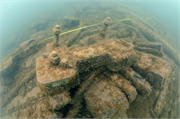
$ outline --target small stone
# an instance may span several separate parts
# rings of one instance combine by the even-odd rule
[[[51,56],[54,57],[58,56],[57,53],[57,51],[52,51]]]
[[[50,55],[49,60],[49,62],[55,65],[57,65],[58,64],[60,60],[59,57],[51,57]]]
[[[69,68],[73,68],[73,66],[69,64],[68,66]]]
[[[61,60],[61,63],[65,63],[64,64],[68,63],[68,60],[64,58]]]
[[[64,58],[63,58],[60,63],[60,66],[64,68],[68,68],[69,67],[68,60]]]
[[[56,51],[51,51],[53,52],[50,54],[48,59],[50,60],[48,61],[55,65],[57,65],[58,64],[60,60],[58,56]]]

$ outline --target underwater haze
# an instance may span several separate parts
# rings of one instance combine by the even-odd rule
[[[0,41],[1,45],[1,56],[0,58],[1,60],[6,56],[13,52],[13,50],[19,46],[19,44],[27,40],[29,40],[30,36],[31,35],[35,32],[31,31],[28,31],[29,28],[31,28],[32,24],[38,21],[42,21],[48,19],[52,19],[50,18],[56,17],[61,14],[63,14],[63,11],[67,10],[71,4],[72,7],[71,8],[73,9],[72,3],[67,2],[63,1],[64,0],[58,2],[54,1],[32,1],[34,0],[28,1],[18,1],[2,0],[1,3],[1,37]],[[30,32],[30,33],[24,33],[26,32]],[[26,36],[25,34],[26,34],[28,35]]]
[[[178,33],[179,27],[179,15],[180,11],[179,6],[179,1],[177,0],[171,0],[173,1],[167,0],[163,0],[161,1],[143,1],[133,2],[125,3],[128,7],[128,5],[135,9],[138,9],[144,12],[151,12],[153,14],[158,16],[159,18],[160,19],[167,24],[167,27],[172,30],[171,32],[175,34],[178,38],[179,33],[178,35],[179,31]]]
[[[14,49],[18,47],[18,45],[24,41],[28,40],[31,36],[25,36],[25,31],[28,31],[28,29],[34,22],[46,20],[57,16],[64,13],[62,12],[65,11],[69,11],[69,10],[73,11],[78,4],[88,4],[89,1],[67,1],[63,0],[57,1],[50,1],[46,0],[36,1],[18,1],[2,0],[1,3],[1,40],[0,38],[1,46],[1,55],[0,59],[2,60],[5,56],[9,55]],[[171,0],[147,1],[149,0],[142,1],[138,0],[134,1],[128,0],[129,1],[116,0],[118,1],[113,0],[113,1],[108,1],[110,2],[116,4],[121,4],[126,6],[132,9],[132,8],[144,14],[148,13],[146,14],[156,15],[161,22],[163,22],[163,23],[170,32],[176,36],[176,40],[178,40],[179,36],[179,4],[179,0]],[[179,41],[173,41],[176,43],[173,45],[179,45]],[[104,1],[91,1],[90,3],[94,2],[94,4],[97,2],[102,2]],[[107,0],[103,2],[109,4]],[[68,14],[73,14],[72,12]]]
[[[179,88],[180,82],[179,78],[180,66],[180,0],[23,0],[1,0],[0,3],[0,95],[0,118],[180,118],[179,109],[180,100],[179,95],[180,95]]]

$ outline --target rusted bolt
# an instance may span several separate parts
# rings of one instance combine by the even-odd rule
[[[110,17],[106,17],[108,18],[104,19],[104,24],[103,28],[100,32],[100,36],[103,38],[104,38],[106,34],[107,28],[110,24],[111,17],[110,19]]]
[[[61,32],[60,26],[58,25],[57,25],[53,28],[54,38],[54,42],[56,46],[60,45],[58,44],[59,40],[59,35]]]

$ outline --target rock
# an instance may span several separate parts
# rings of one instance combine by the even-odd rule
[[[162,90],[160,90],[158,99],[157,100],[154,107],[153,113],[153,117],[158,118],[161,113],[162,113],[164,106],[165,104],[166,106],[166,102],[167,101],[165,101],[168,90],[168,87],[173,75],[171,75],[171,77],[166,80],[163,86]],[[169,102],[167,102],[167,103],[171,103]],[[169,108],[168,106],[167,108]]]
[[[58,47],[58,56],[62,56],[63,58],[58,66],[48,66],[47,58],[41,57],[37,60],[36,65],[37,79],[41,89],[43,89],[50,94],[56,96],[64,90],[68,90],[74,86],[81,84],[79,90],[75,93],[75,97],[71,103],[73,105],[66,116],[67,117],[75,117],[80,109],[82,99],[84,98],[87,106],[87,110],[91,113],[94,118],[112,118],[127,117],[126,113],[130,105],[136,105],[132,108],[135,109],[138,104],[140,104],[138,114],[133,113],[132,118],[134,114],[136,116],[140,115],[146,117],[147,117],[149,112],[150,104],[155,103],[152,101],[148,102],[147,99],[149,100],[152,95],[148,96],[152,91],[152,86],[156,89],[161,89],[168,76],[168,71],[170,71],[170,66],[166,61],[159,57],[150,54],[146,54],[133,50],[134,45],[123,40],[116,40],[112,42],[105,41],[97,42],[96,44],[90,45],[86,47],[76,47],[72,50],[63,46]],[[58,110],[62,109],[63,105],[58,103],[61,101],[54,100],[52,96],[51,103],[53,110]],[[90,75],[89,72],[95,72],[101,67],[105,69],[102,73],[97,73],[97,75]],[[69,68],[62,68],[67,64],[73,64],[74,68],[72,72]],[[162,77],[150,77],[152,72],[158,74],[154,76],[160,75]],[[79,80],[77,73],[84,75],[81,77],[82,81]],[[145,110],[142,115],[140,109],[141,105]],[[57,73],[61,73],[64,72],[65,74],[61,76]],[[154,82],[152,81],[157,78]],[[86,85],[82,84],[85,82]],[[53,48],[48,48],[52,50]],[[67,73],[71,73],[70,75]],[[91,80],[87,79],[91,78]],[[86,82],[90,81],[90,83]],[[132,67],[133,69],[129,68]]]
[[[60,66],[64,68],[68,68],[69,64],[68,65],[68,60],[64,58],[62,60],[61,58]]]
[[[61,60],[61,63],[66,64],[68,63],[68,60],[64,58]]]
[[[124,68],[125,67],[131,66],[134,61],[136,53],[132,50],[133,46],[132,44],[122,40],[117,40],[119,41],[107,42],[102,42],[97,45],[93,45],[85,49],[78,51],[79,52],[74,51],[73,54],[75,57],[79,58],[84,59],[83,62],[79,61],[76,63],[76,67],[78,68],[80,73],[81,73],[88,70],[97,68],[101,66],[107,66],[109,70],[116,72]]]
[[[52,108],[53,111],[59,110],[69,103],[70,103],[71,99],[71,98],[68,91],[63,91],[62,93],[51,96],[50,97],[50,104]]]
[[[58,65],[60,60],[60,58],[58,56],[56,51],[52,51],[52,52],[49,56],[48,58],[50,63],[55,64],[53,65]]]
[[[120,71],[123,76],[130,81],[131,81],[133,86],[135,87],[139,94],[144,96],[148,95],[152,92],[152,88],[148,82],[138,74],[135,72],[130,68],[126,68],[124,69],[123,69]]]
[[[66,17],[64,19],[64,26],[70,28],[76,26],[78,26],[80,24],[80,20],[78,18],[74,18]]]
[[[106,77],[103,76],[99,77],[96,78],[104,79],[97,82],[94,82],[86,93],[85,96],[85,100],[87,105],[87,109],[91,112],[94,118],[115,118],[119,117],[126,112],[126,111],[129,107],[129,104],[127,99],[124,93],[122,93],[120,89],[113,85],[109,82],[108,82]]]
[[[137,92],[135,88],[131,85],[131,82],[124,78],[122,75],[118,74],[109,74],[110,79],[115,83],[117,87],[121,89],[126,95],[130,104],[132,102],[136,99],[137,93]]]
[[[145,98],[144,98],[139,101],[134,101],[134,102],[130,104],[130,108],[128,109],[126,113],[129,119],[130,118],[148,118],[148,116],[150,109],[150,105],[149,101]]]
[[[135,46],[136,45],[139,47],[143,47],[152,48],[157,50],[161,52],[162,52],[162,44],[158,42],[135,42]]]
[[[60,60],[59,57],[53,57],[49,56],[49,62],[55,65],[59,65],[58,64]]]
[[[59,48],[61,52],[58,52],[58,56],[63,56],[66,58],[62,59],[61,58],[60,66],[51,66],[49,65],[49,61],[55,63],[56,59],[50,55],[48,59],[43,57],[38,58],[36,62],[36,66],[37,80],[40,88],[45,92],[52,93],[64,90],[65,89],[78,85],[79,82],[78,73],[81,73],[86,72],[92,69],[96,69],[102,66],[107,66],[107,68],[111,71],[117,72],[118,71],[126,67],[131,66],[134,61],[135,56],[136,54],[133,50],[133,44],[127,42],[122,40],[117,40],[112,42],[102,41],[97,44],[90,46],[87,47],[89,48],[81,48],[79,51],[79,48],[74,48],[73,50],[69,50],[69,49],[63,46]],[[48,46],[47,53],[49,49],[53,49],[51,45],[47,45]],[[71,60],[67,57],[72,57]],[[67,62],[67,58],[68,58],[68,65]]]
[[[51,56],[54,57],[58,56],[57,53],[57,51],[52,51]]]
[[[69,89],[69,88],[77,85],[79,81],[78,74],[75,70],[75,69],[71,67],[71,68],[64,69],[58,66],[52,65],[51,67],[49,64],[49,59],[45,58],[43,56],[39,58],[38,58],[36,62],[36,69],[38,85],[43,92],[50,94],[55,94],[64,90],[65,89]],[[52,58],[55,58],[50,55],[51,54],[47,54]]]
[[[134,64],[133,65],[133,70],[135,70],[137,72],[150,83],[153,88],[157,89],[161,89],[163,85],[167,79],[170,74],[171,70],[171,67],[169,63],[165,60],[159,57],[154,56],[149,54],[142,53],[138,55],[137,56],[137,57]]]
[[[136,50],[144,52],[155,55],[156,56],[162,57],[163,56],[163,52],[161,52],[155,49],[149,48],[139,47],[135,46],[134,49],[136,49]]]

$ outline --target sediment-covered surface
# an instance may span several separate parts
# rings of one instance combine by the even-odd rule
[[[60,28],[64,31],[92,24],[101,21],[112,13],[117,15],[111,17],[112,20],[136,17],[138,20],[127,21],[114,23],[108,26],[106,36],[102,39],[99,35],[103,24],[88,29],[84,29],[60,36],[60,46],[54,48],[53,43],[46,44],[52,40],[31,46],[34,43],[53,35],[52,30],[55,24],[59,24],[59,22],[63,20],[64,16],[52,19],[45,22],[37,22],[32,28],[39,32],[31,36],[30,40],[21,44],[19,49],[13,54],[5,59],[4,62],[12,56],[26,47],[27,48],[1,68],[1,88],[0,92],[1,96],[1,118],[48,118],[52,117],[87,118],[99,117],[110,118],[179,118],[179,63],[177,47],[174,47],[176,51],[167,43],[168,39],[172,39],[171,34],[163,29],[156,29],[155,26],[161,27],[154,19],[145,20],[141,17],[150,17],[146,15],[140,17],[121,5],[112,7],[109,5],[99,3],[96,5],[81,5],[76,12],[77,22],[75,25],[70,23],[68,27],[64,25]],[[39,86],[37,77],[36,62],[38,58],[43,58],[45,53],[50,53],[55,50],[57,51],[59,58],[68,60],[68,64],[76,71],[78,71],[78,75],[76,85],[68,85],[68,89],[63,88],[61,92],[57,92],[62,88],[58,86],[54,88],[49,87],[53,93],[47,93]],[[40,25],[45,25],[42,29],[38,29]],[[60,67],[61,63],[57,66],[53,66],[50,68]],[[92,14],[98,14],[94,19]],[[44,29],[44,33],[38,31]],[[150,42],[158,42],[156,45]],[[163,50],[157,49],[161,46]],[[95,10],[91,12],[91,8]],[[65,10],[63,14],[67,14]],[[114,103],[109,104],[109,101]],[[141,45],[139,42],[143,42]],[[53,80],[59,80],[54,78]]]
[[[161,57],[155,54],[154,55],[141,52],[135,50],[134,45],[123,40],[117,40],[111,39],[110,42],[106,40],[102,42],[100,39],[94,44],[82,47],[75,48],[71,50],[64,46],[55,47],[52,43],[47,44],[46,52],[56,51],[60,59],[65,57],[69,63],[68,65],[72,66],[79,76],[77,77],[80,79],[73,79],[75,80],[79,80],[76,85],[72,85],[72,82],[66,82],[66,84],[61,83],[61,84],[53,86],[53,83],[57,83],[57,80],[51,80],[51,76],[46,82],[44,82],[48,84],[43,88],[50,90],[45,91],[41,88],[42,82],[38,79],[40,75],[42,77],[47,74],[42,73],[37,76],[37,80],[42,92],[43,91],[48,95],[56,95],[52,97],[50,96],[51,101],[55,97],[59,96],[65,92],[73,93],[71,89],[76,88],[75,97],[71,96],[73,102],[67,102],[71,99],[63,98],[55,105],[59,105],[66,104],[55,110],[54,106],[48,107],[58,116],[59,112],[64,117],[71,118],[76,117],[79,111],[83,106],[83,98],[86,105],[85,109],[89,111],[93,117],[98,118],[116,118],[123,117],[123,115],[127,115],[133,116],[128,112],[132,110],[130,106],[136,102],[140,102],[148,99],[149,98],[157,98],[152,102],[156,105],[149,105],[147,112],[142,116],[140,113],[139,116],[144,118],[153,117],[158,117],[162,111],[158,111],[163,108],[164,104],[160,103],[164,97],[165,93],[164,89],[168,83],[170,74],[172,73],[171,67],[169,63]],[[50,56],[51,54],[46,53],[47,57],[40,57],[37,61],[37,65],[40,65],[48,67],[52,66],[51,61],[47,60],[48,55]],[[68,67],[63,69],[60,60],[59,65],[53,66],[57,69],[59,68],[63,70],[62,72],[68,72]],[[39,59],[43,58],[50,62],[49,63],[41,64]],[[66,107],[68,111],[68,113],[64,115],[62,110]],[[43,70],[42,68],[36,70],[37,72]],[[61,76],[55,75],[55,78],[59,78]],[[156,49],[156,43],[152,48]],[[162,93],[156,94],[159,90]],[[73,108],[67,108],[66,106],[69,106]],[[94,76],[91,72],[95,72]],[[56,69],[51,72],[56,72]],[[70,58],[71,54],[74,56]],[[79,85],[81,87],[76,87]],[[57,88],[59,91],[58,93]]]

